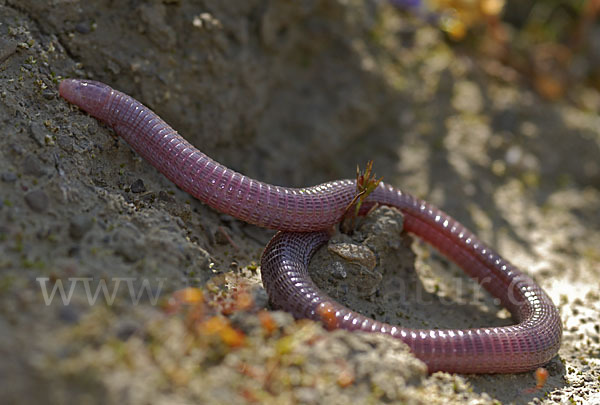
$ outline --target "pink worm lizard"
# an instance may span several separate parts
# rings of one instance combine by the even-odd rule
[[[429,372],[442,371],[469,373],[506,373],[528,371],[547,363],[557,352],[561,342],[562,326],[558,311],[548,296],[534,281],[488,247],[457,221],[433,206],[382,182],[368,197],[361,210],[362,214],[376,203],[396,207],[404,214],[404,229],[422,238],[440,251],[481,284],[508,309],[517,323],[513,326],[466,329],[409,329],[383,323],[357,313],[336,302],[318,289],[307,274],[307,265],[314,251],[328,239],[327,230],[342,219],[348,206],[356,194],[356,180],[333,181],[307,188],[289,188],[270,185],[247,177],[216,162],[195,148],[152,111],[131,97],[99,82],[67,78],[60,83],[60,95],[111,127],[139,154],[182,189],[217,210],[258,226],[280,230],[269,243],[260,261],[263,283],[274,305],[297,316],[323,321],[324,311],[331,315],[335,327],[388,334],[405,342],[416,356],[427,364]]]

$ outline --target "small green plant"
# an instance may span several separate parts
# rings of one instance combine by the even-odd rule
[[[356,185],[357,189],[356,194],[346,209],[346,216],[353,206],[354,208],[354,212],[352,216],[353,221],[358,216],[361,207],[365,200],[375,189],[379,185],[383,179],[383,177],[376,179],[375,175],[372,171],[373,161],[369,160],[366,165],[365,171],[361,172],[359,167],[357,164]]]

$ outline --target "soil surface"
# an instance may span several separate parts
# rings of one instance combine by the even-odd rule
[[[246,403],[600,403],[600,101],[599,91],[574,84],[564,99],[551,103],[534,93],[528,80],[506,67],[450,45],[438,30],[379,1],[337,0],[126,1],[96,0],[0,0],[0,375],[0,403]],[[326,330],[311,321],[295,321],[286,313],[262,311],[269,305],[260,281],[259,255],[273,233],[217,213],[177,188],[137,155],[109,129],[59,98],[56,85],[66,76],[101,80],[147,104],[207,155],[247,175],[276,184],[298,187],[355,175],[356,165],[373,159],[376,172],[391,183],[443,208],[539,282],[559,306],[564,326],[563,345],[547,367],[549,378],[537,391],[534,373],[503,375],[430,375],[401,342],[382,336]],[[346,261],[332,247],[321,249],[310,270],[321,287],[354,309],[383,320],[412,327],[443,328],[509,324],[510,315],[435,251],[401,232],[401,216],[383,208],[358,224],[378,260],[374,269]],[[184,287],[204,296],[185,310],[171,305]],[[338,235],[337,243],[353,243],[349,236]]]

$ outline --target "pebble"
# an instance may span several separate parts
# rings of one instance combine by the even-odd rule
[[[74,324],[78,322],[80,317],[78,312],[70,306],[63,306],[65,307],[61,307],[58,311],[58,315],[59,319],[65,322],[70,324]]]
[[[165,202],[171,202],[175,201],[175,199],[165,191],[161,190],[158,194],[158,199]]]
[[[81,251],[81,247],[79,245],[75,245],[75,246],[70,247],[67,252],[67,255],[70,257],[74,257],[79,255]]]
[[[506,151],[505,156],[505,160],[509,166],[515,166],[521,159],[523,155],[523,153],[522,149],[518,146],[512,146]]]
[[[38,189],[30,192],[25,195],[25,201],[32,210],[36,212],[43,212],[47,209],[49,201],[47,194],[42,190]]]
[[[252,295],[254,303],[256,308],[267,308],[269,300],[268,294],[264,288],[254,288],[256,289],[252,289]]]
[[[141,193],[146,191],[146,188],[144,184],[142,179],[137,179],[132,183],[130,188],[131,192],[136,193]]]
[[[347,273],[344,268],[343,264],[338,261],[334,261],[330,267],[330,273],[333,277],[337,279],[342,280],[347,278]]]
[[[220,213],[219,218],[222,222],[228,223],[228,224],[233,222],[237,220],[232,216],[227,214],[221,214]]]
[[[82,34],[87,34],[92,31],[91,30],[90,25],[87,23],[81,22],[76,24],[75,29],[78,32]]]
[[[37,121],[33,121],[29,128],[30,135],[35,142],[40,146],[45,146],[46,135],[49,134],[44,125]]]
[[[10,151],[16,155],[20,155],[19,156],[24,154],[25,150],[22,145],[16,144],[9,144],[8,148],[9,148]]]
[[[230,239],[227,237],[229,236],[227,232],[224,228],[218,229],[220,228],[216,228],[214,234],[214,239],[218,245],[226,245],[230,243]]]
[[[17,180],[17,176],[15,173],[11,172],[6,172],[2,173],[1,177],[4,182],[11,183],[16,181]]]
[[[169,50],[175,48],[177,39],[175,31],[167,22],[166,7],[158,2],[156,5],[143,5],[138,8],[140,18],[145,25],[146,33],[147,37],[162,50]]]
[[[60,148],[67,152],[73,152],[74,148],[73,143],[73,139],[70,137],[64,134],[57,134],[57,143]]]
[[[145,240],[144,236],[136,227],[131,224],[127,224],[127,225],[116,230],[112,237],[111,243],[114,247],[115,253],[122,257],[127,262],[135,262],[141,259],[144,254],[143,247]]]
[[[122,320],[117,323],[116,328],[116,335],[119,340],[125,341],[133,335],[140,329],[140,325],[136,322],[132,320]]]
[[[330,243],[327,247],[330,252],[334,253],[352,263],[357,263],[363,265],[369,270],[373,270],[376,266],[377,259],[374,253],[367,246],[349,243]]]
[[[39,159],[33,155],[29,155],[23,160],[22,167],[24,174],[29,175],[40,177],[46,174],[46,170],[43,166]]]
[[[87,126],[87,130],[90,135],[93,135],[97,133],[99,128],[98,121],[94,119],[89,121]]]
[[[73,240],[79,240],[92,228],[93,224],[93,220],[88,216],[83,214],[79,214],[71,218],[69,228],[69,234]]]
[[[47,89],[42,91],[42,96],[47,100],[51,100],[55,98],[56,94],[53,90]]]
[[[17,43],[13,41],[9,41],[4,39],[0,39],[0,63],[2,63],[7,60],[10,56],[16,52],[17,48]]]

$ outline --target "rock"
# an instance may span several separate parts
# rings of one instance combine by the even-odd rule
[[[47,194],[42,190],[38,189],[30,192],[25,195],[25,201],[32,210],[36,212],[43,212],[47,209],[49,201]]]
[[[65,322],[70,324],[74,324],[78,322],[80,317],[78,312],[72,307],[72,306],[69,305],[62,307],[58,310],[58,315],[59,319]]]
[[[80,33],[83,34],[87,34],[91,32],[91,29],[90,24],[89,24],[85,22],[80,22],[75,25],[75,30]]]
[[[47,100],[51,100],[55,98],[56,94],[56,92],[52,90],[48,89],[46,89],[42,91],[42,96]]]
[[[141,5],[138,10],[141,19],[145,24],[145,29],[150,40],[162,50],[166,50],[173,49],[176,45],[176,34],[173,28],[169,24],[166,16],[167,12],[167,8],[162,4],[158,3],[153,5]]]
[[[174,202],[175,200],[173,197],[166,192],[162,190],[158,192],[158,198],[160,201],[169,202]]]
[[[123,258],[127,262],[132,263],[142,258],[144,254],[143,246],[145,242],[145,237],[133,224],[127,224],[127,225],[116,230],[111,239],[111,245],[115,248],[115,253]]]
[[[73,217],[70,221],[69,230],[69,234],[73,240],[78,240],[82,239],[85,234],[92,228],[93,224],[93,220],[89,216],[82,214]]]
[[[16,52],[17,48],[17,43],[13,41],[9,41],[4,39],[0,39],[0,63],[2,63],[7,60],[10,56]]]
[[[377,261],[376,257],[373,251],[367,246],[354,243],[345,243],[330,243],[327,247],[330,252],[334,253],[348,261],[348,262],[355,263],[365,266],[370,271],[376,267]]]
[[[146,191],[146,188],[144,184],[142,179],[137,179],[132,183],[130,188],[131,192],[136,193],[141,193]]]
[[[268,302],[269,298],[267,294],[265,289],[261,287],[253,289],[251,291],[255,307],[258,308],[265,308],[268,306]]]
[[[119,340],[125,341],[133,335],[140,329],[140,325],[136,321],[127,319],[125,320],[121,320],[117,323],[116,328],[116,335]]]
[[[2,181],[3,181],[7,183],[11,183],[16,181],[17,180],[17,176],[15,173],[11,172],[5,172],[1,174]]]
[[[64,134],[57,134],[57,143],[59,147],[65,151],[70,153],[74,151],[73,139],[70,137]]]
[[[33,121],[29,128],[30,135],[35,142],[40,146],[45,146],[46,135],[48,135],[48,131],[43,124],[37,121]]]
[[[47,173],[45,168],[39,159],[34,155],[28,155],[24,160],[22,165],[23,173],[27,175],[31,175],[37,177],[43,176]]]
[[[347,278],[347,273],[343,265],[343,264],[338,261],[334,261],[328,269],[330,274],[335,278],[341,280],[343,280]]]

